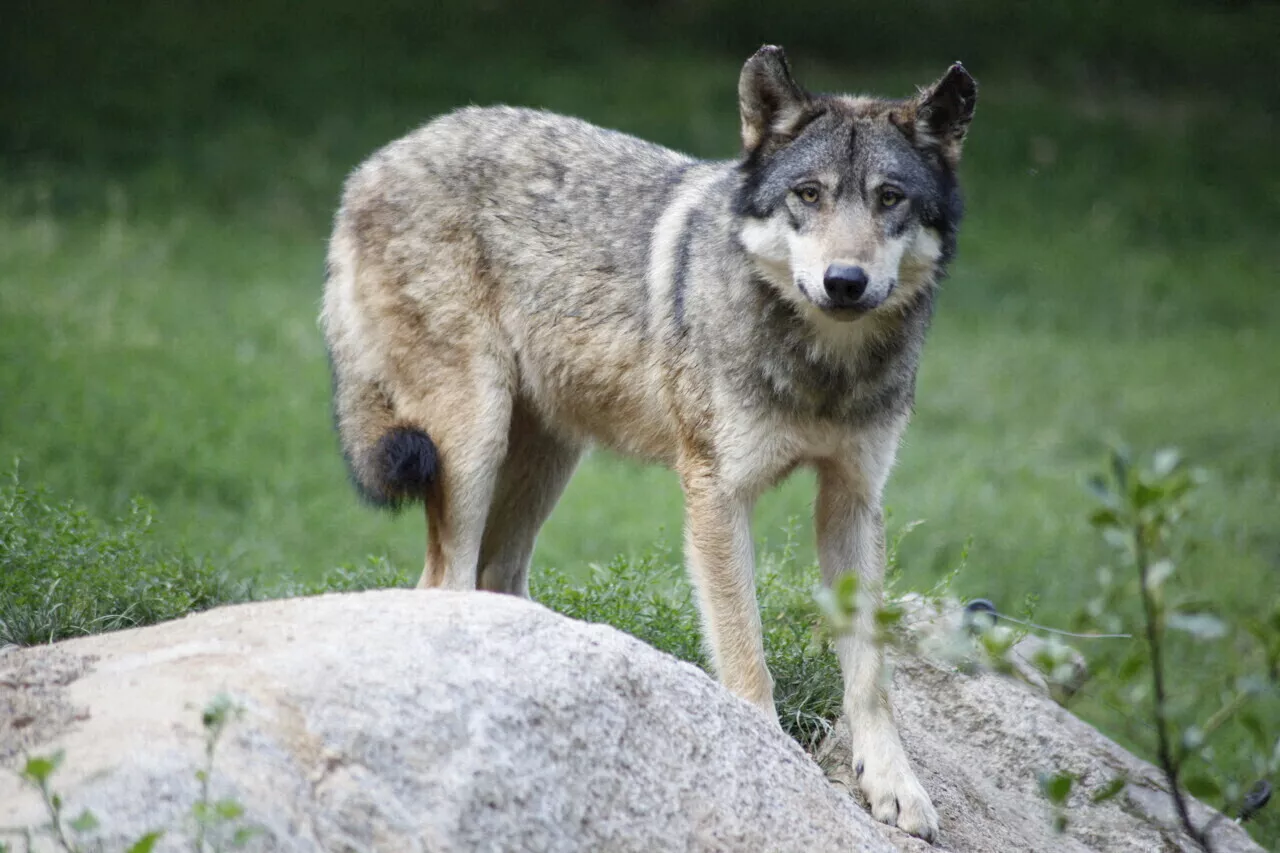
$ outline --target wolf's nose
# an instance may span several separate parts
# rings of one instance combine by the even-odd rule
[[[824,274],[824,286],[834,308],[856,308],[858,301],[866,290],[870,278],[862,267],[853,265],[834,263],[827,268]]]

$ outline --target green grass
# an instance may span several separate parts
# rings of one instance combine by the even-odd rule
[[[843,30],[762,8],[736,17],[719,4],[660,5],[640,16],[614,8],[577,17],[549,9],[524,32],[494,26],[502,3],[466,13],[440,5],[297,16],[275,1],[195,22],[180,4],[138,3],[126,32],[91,8],[59,15],[60,3],[19,3],[0,56],[0,266],[0,460],[22,459],[23,481],[82,504],[91,518],[129,518],[136,496],[159,508],[147,547],[186,566],[214,566],[263,592],[411,580],[422,562],[424,526],[418,512],[386,517],[359,505],[347,483],[328,417],[328,373],[316,324],[327,225],[343,174],[371,150],[440,110],[472,101],[535,104],[585,117],[709,157],[735,153],[735,68],[761,40],[785,41],[800,79],[815,88],[905,93],[962,57],[983,86],[962,170],[969,201],[959,257],[946,284],[920,375],[917,410],[888,490],[893,527],[924,518],[902,545],[903,586],[925,588],[955,565],[968,541],[971,564],[956,589],[1016,610],[1029,594],[1039,597],[1038,622],[1067,623],[1093,593],[1095,569],[1110,558],[1085,522],[1090,499],[1080,485],[1114,439],[1147,449],[1171,444],[1211,472],[1188,528],[1198,546],[1180,568],[1180,583],[1238,620],[1259,614],[1280,594],[1280,311],[1275,96],[1263,33],[1274,30],[1275,6],[1191,4],[1124,13],[1111,5],[1038,4],[1035,18],[980,4],[973,18],[923,0],[909,9],[868,13],[858,33],[884,50],[845,51]],[[635,567],[680,547],[680,495],[673,475],[597,452],[585,462],[538,542],[534,587],[555,603],[608,592],[593,564]],[[779,553],[792,518],[800,522],[793,587],[814,579],[808,521],[813,479],[801,473],[761,502],[755,524],[763,555]],[[688,617],[688,590],[668,558],[658,573],[670,607],[629,619],[635,632]],[[1084,700],[1083,713],[1132,745],[1119,711]],[[101,563],[92,583],[116,583],[126,564]],[[1267,843],[1280,842],[1280,819],[1265,817],[1257,834]],[[1214,706],[1189,675],[1183,685],[1206,715]]]
[[[44,491],[27,489],[15,471],[0,488],[0,646],[41,644],[71,637],[149,625],[213,607],[256,599],[412,586],[416,576],[377,557],[329,570],[318,577],[276,576],[257,584],[231,578],[225,571],[154,541],[154,517],[145,502],[134,501],[127,515],[108,523],[93,517],[73,501],[56,501]],[[683,660],[709,668],[700,635],[698,614],[676,555],[661,550],[636,558],[621,557],[576,574],[548,568],[537,575],[532,593],[539,602],[574,618],[613,625]],[[837,661],[827,647],[810,591],[817,578],[795,562],[791,545],[762,561],[760,576],[763,621],[780,716],[785,729],[809,750],[815,749],[841,711],[842,683]]]
[[[154,522],[149,506],[135,500],[126,516],[111,523],[102,523],[71,502],[53,502],[42,491],[31,492],[20,483],[16,470],[9,482],[0,487],[0,646],[41,644],[68,637],[155,623],[248,597],[248,584],[231,580],[223,570],[182,553],[158,548],[149,537]]]
[[[817,582],[816,569],[796,564],[791,544],[765,557],[759,568],[758,585],[768,664],[775,681],[775,699],[782,727],[806,749],[814,751],[840,714],[843,689],[838,662],[830,649],[811,592]],[[668,653],[709,670],[709,663],[701,641],[698,615],[692,592],[683,580],[678,556],[666,551],[654,551],[636,558],[617,557],[606,565],[595,565],[586,577],[554,569],[544,570],[533,580],[531,596],[551,608],[577,619],[613,625]]]

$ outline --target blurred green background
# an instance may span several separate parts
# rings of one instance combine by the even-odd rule
[[[244,575],[313,574],[375,554],[405,568],[421,564],[424,529],[419,513],[385,517],[359,505],[347,483],[329,420],[327,367],[316,323],[328,226],[344,174],[380,145],[453,106],[507,102],[567,112],[706,157],[737,154],[736,78],[740,63],[764,41],[786,45],[797,77],[809,88],[906,96],[961,59],[981,83],[979,104],[961,169],[969,210],[920,375],[917,413],[888,492],[893,527],[925,519],[901,544],[906,586],[924,588],[970,554],[957,588],[1013,610],[1038,595],[1040,621],[1067,621],[1094,591],[1095,569],[1109,557],[1085,522],[1090,499],[1080,485],[1115,439],[1149,450],[1172,444],[1211,473],[1190,526],[1198,547],[1179,571],[1189,591],[1244,619],[1280,597],[1280,170],[1277,166],[1279,4],[1263,2],[826,2],[754,3],[684,0],[557,5],[546,2],[233,3],[6,0],[0,32],[0,459],[20,458],[24,478],[114,518],[139,494],[157,505],[162,535]],[[673,475],[597,453],[587,460],[541,538],[536,565],[566,568],[679,545],[680,497]],[[808,556],[811,479],[800,474],[761,504],[756,528],[764,550],[777,549],[791,526]],[[1084,707],[1104,728],[1118,724],[1124,709]],[[1279,839],[1274,818],[1260,832]]]

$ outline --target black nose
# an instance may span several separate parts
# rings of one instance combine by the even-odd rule
[[[824,275],[824,286],[834,308],[854,308],[868,287],[869,277],[862,267],[853,265],[834,263],[827,268]]]

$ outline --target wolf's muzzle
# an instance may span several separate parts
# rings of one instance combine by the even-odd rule
[[[864,309],[870,307],[859,304],[869,284],[869,276],[862,267],[848,264],[832,263],[824,273],[824,286],[832,308],[839,310],[850,309]]]

